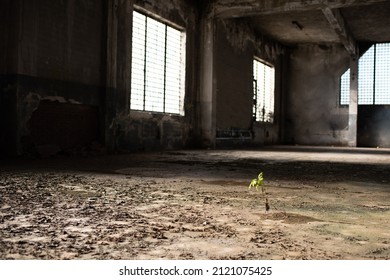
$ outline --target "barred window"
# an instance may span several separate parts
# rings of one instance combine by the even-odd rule
[[[358,96],[358,104],[363,105],[386,105],[390,104],[390,43],[385,43],[381,44],[376,44],[371,47],[359,60],[358,87],[359,87]],[[349,69],[341,76],[340,91],[340,105],[349,105],[350,75],[350,71]]]
[[[257,121],[273,123],[274,117],[274,86],[275,72],[273,67],[263,62],[258,59],[254,59],[253,64],[253,72],[254,76],[253,85],[254,94],[253,103],[253,119]]]
[[[168,113],[184,115],[184,105],[185,53],[185,32],[170,26],[138,12],[134,10],[133,15],[132,54],[132,68],[130,108],[133,110],[137,110]]]

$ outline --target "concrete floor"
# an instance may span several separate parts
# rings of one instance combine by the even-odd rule
[[[390,259],[390,149],[364,149],[317,147],[280,146],[253,150],[199,150],[84,157],[61,157],[46,159],[18,159],[1,161],[0,186],[0,259],[7,259],[381,259]],[[249,182],[263,171],[271,209],[265,213],[264,198],[260,192],[248,190]]]

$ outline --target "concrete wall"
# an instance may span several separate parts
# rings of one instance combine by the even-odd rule
[[[199,43],[197,31],[199,17],[196,3],[180,0],[165,1],[101,0],[19,0],[11,1],[1,1],[1,39],[0,48],[1,122],[0,153],[19,154],[34,152],[42,143],[38,140],[45,136],[49,140],[48,134],[36,119],[51,119],[47,128],[56,125],[63,138],[76,137],[65,144],[58,140],[58,135],[51,135],[52,143],[46,143],[62,148],[70,143],[81,145],[89,145],[86,141],[99,141],[104,144],[111,150],[141,150],[171,148],[181,148],[193,142],[196,126],[195,120],[198,90],[198,53]],[[131,28],[133,4],[185,28],[187,33],[187,52],[185,116],[181,117],[142,112],[130,112],[129,107],[131,72]],[[60,105],[61,116],[53,119],[52,112]],[[70,121],[76,116],[90,120],[84,122]],[[74,131],[90,131],[90,135],[81,136]]]
[[[17,1],[6,0],[0,2],[0,84],[0,157],[4,154],[13,154],[17,149],[17,141],[18,143],[17,132],[16,103],[17,103],[17,86],[15,77],[11,77],[7,74],[14,69],[17,62],[17,43],[18,39],[16,30],[18,30],[18,14],[16,11]]]
[[[243,37],[235,43],[232,38],[227,26],[219,21],[216,32],[216,50],[215,54],[216,58],[217,100],[217,128],[222,129],[236,128],[241,129],[250,129],[252,124],[253,85],[253,73],[252,75],[254,48],[252,43]]]
[[[289,93],[286,100],[286,120],[284,126],[285,131],[284,142],[291,144],[324,145],[347,145],[348,141],[347,137],[348,125],[348,107],[339,106],[339,80],[341,75],[349,66],[349,57],[342,46],[302,45],[293,50],[291,56],[289,77],[290,75]]]
[[[103,7],[103,1],[86,0],[82,1],[73,0],[63,1],[42,0],[28,1],[22,1],[19,10],[21,17],[21,31],[19,35],[21,40],[20,51],[20,61],[18,65],[18,74],[33,76],[53,80],[68,81],[88,85],[105,85],[102,79],[102,40],[104,36]]]
[[[284,50],[279,46],[266,38],[254,33],[251,29],[250,24],[244,21],[238,20],[225,20],[218,22],[216,30],[216,40],[215,59],[217,92],[216,113],[216,122],[218,138],[229,138],[224,131],[228,130],[232,131],[231,139],[224,139],[217,142],[221,146],[259,145],[270,144],[275,144],[279,143],[280,135],[279,131],[280,125],[280,110],[282,91],[281,83],[285,82],[281,77],[283,67],[281,62]],[[270,123],[254,122],[252,117],[253,95],[253,60],[255,56],[264,59],[275,66],[275,113],[276,115],[274,123]],[[252,133],[249,140],[245,131]]]
[[[8,34],[9,24],[8,26],[9,18],[9,13],[8,9],[9,5],[8,1],[1,1],[0,4],[0,74],[2,74],[6,73],[6,64],[7,52]]]
[[[1,1],[0,4],[0,147],[2,147],[6,146],[6,136],[4,132],[6,131],[5,125],[7,116],[4,105],[5,100],[4,99],[3,87],[4,89],[4,80],[3,76],[6,72],[6,56],[7,58],[6,52],[7,48],[8,26],[8,1]],[[2,150],[1,148],[0,148],[0,155]]]
[[[390,147],[390,105],[358,105],[358,115],[357,138],[357,145],[361,147]]]
[[[348,145],[348,108],[339,106],[339,77],[349,66],[349,56],[341,45],[302,45],[289,50],[253,31],[251,24],[243,19],[221,20],[214,21],[208,14],[207,1],[170,0],[166,1],[148,0],[67,0],[5,0],[0,2],[0,131],[0,153],[18,154],[33,151],[40,145],[54,144],[61,148],[72,145],[86,145],[90,142],[99,141],[109,149],[122,151],[137,150],[173,149],[198,146],[202,143],[202,130],[206,130],[203,121],[210,122],[210,134],[212,139],[219,130],[243,131],[244,138],[248,138],[246,132],[250,132],[249,138],[244,141],[233,139],[230,144],[239,147],[243,144],[260,145],[282,143],[320,145]],[[133,111],[129,109],[131,70],[131,18],[134,4],[139,8],[186,28],[186,77],[185,116],[176,116],[156,113]],[[255,55],[275,65],[275,119],[273,125],[252,121],[253,84],[252,64]],[[202,69],[210,69],[212,76],[208,81],[211,86],[212,113],[206,119],[201,116],[208,110],[202,110]],[[45,127],[56,126],[63,137],[72,136],[66,143],[60,143],[58,135],[47,136]],[[210,53],[213,60],[209,65],[201,51],[206,39],[212,41]],[[200,33],[202,20],[211,26],[209,34],[204,39]],[[38,140],[44,136],[54,143],[42,143]],[[51,119],[46,126],[39,125],[43,119]],[[56,109],[62,113],[54,118],[52,114]],[[88,131],[87,135],[82,135],[76,131]],[[374,129],[386,131],[383,125]],[[85,123],[76,120],[85,119]]]
[[[168,149],[177,149],[193,145],[195,137],[196,124],[195,121],[199,80],[198,65],[199,33],[198,35],[199,17],[196,5],[183,0],[170,0],[168,1],[135,1],[134,3],[137,7],[180,26],[185,28],[186,34],[186,76],[185,116],[179,116],[148,112],[136,111],[125,112],[117,114],[112,120],[107,129],[113,137],[114,141],[113,145],[114,149],[123,150],[145,150]]]
[[[79,109],[80,105],[87,106],[86,115],[90,109],[98,110],[105,85],[103,63],[105,54],[103,1],[79,1],[75,0],[63,1],[39,0],[30,1],[26,0],[8,1],[6,10],[10,16],[11,23],[8,29],[6,51],[6,70],[2,72],[2,94],[7,104],[3,106],[10,108],[6,118],[6,122],[12,122],[14,128],[7,128],[3,130],[7,137],[12,138],[12,144],[8,141],[2,145],[2,149],[13,154],[21,154],[26,152],[24,143],[29,143],[29,148],[40,144],[34,142],[30,135],[37,134],[30,122],[33,113],[39,109],[41,101],[47,100],[70,105],[66,108]],[[67,116],[58,120],[57,126],[66,128]],[[62,136],[66,138],[68,131],[64,129]],[[99,118],[96,118],[95,126],[99,126]],[[76,126],[81,122],[73,122]],[[82,112],[79,118],[84,118]],[[98,140],[95,135],[94,140]]]

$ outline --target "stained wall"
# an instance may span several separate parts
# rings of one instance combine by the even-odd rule
[[[289,74],[289,88],[286,100],[286,117],[284,127],[284,142],[289,144],[310,145],[348,145],[348,107],[340,105],[339,97],[340,77],[349,66],[349,56],[341,45],[300,45],[291,52]]]

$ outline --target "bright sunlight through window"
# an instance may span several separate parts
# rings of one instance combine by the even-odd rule
[[[136,110],[167,113],[184,115],[184,100],[185,48],[185,33],[138,12],[133,11],[132,57],[131,101],[130,108]]]
[[[363,105],[390,105],[390,99],[390,43],[383,44],[377,44],[372,46],[359,60],[358,87],[358,104]],[[340,92],[340,105],[349,105],[350,73],[349,68],[341,77]]]
[[[253,116],[254,120],[264,122],[268,122],[273,123],[274,117],[274,80],[275,74],[274,67],[268,65],[260,61],[261,60],[254,59],[253,66],[254,79],[253,82],[254,91]]]

